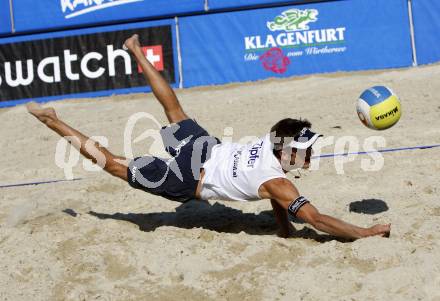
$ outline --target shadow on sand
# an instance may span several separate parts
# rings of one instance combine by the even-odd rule
[[[240,210],[228,207],[218,203],[211,205],[207,202],[195,201],[191,201],[178,206],[175,212],[141,213],[122,213],[108,214],[91,211],[87,213],[101,219],[110,219],[127,221],[137,225],[141,231],[150,232],[161,226],[172,226],[186,229],[201,228],[218,232],[235,233],[244,232],[251,235],[276,235],[278,228],[272,210],[263,211],[258,214],[250,213],[245,213]],[[294,238],[312,239],[318,242],[327,242],[333,240],[337,240],[343,242],[347,242],[334,236],[319,234],[314,230],[305,226],[302,230],[297,231],[291,236]],[[293,220],[295,223],[299,220]]]
[[[362,201],[358,201],[352,202],[349,205],[349,211],[351,212],[368,214],[372,215],[387,211],[389,208],[387,204],[383,200],[375,199],[363,199]]]

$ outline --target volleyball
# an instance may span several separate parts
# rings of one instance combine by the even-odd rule
[[[384,130],[390,128],[398,122],[401,116],[401,106],[399,98],[394,94],[392,90],[384,86],[375,86],[365,90],[360,96],[357,102],[357,113],[359,118],[364,125],[372,129],[379,130]]]

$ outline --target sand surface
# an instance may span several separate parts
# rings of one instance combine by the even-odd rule
[[[127,184],[104,173],[84,170],[82,158],[73,170],[73,176],[82,180],[0,189],[0,300],[435,300],[440,301],[440,148],[385,153],[381,171],[363,171],[361,163],[369,156],[360,156],[343,165],[345,173],[339,175],[333,159],[321,159],[318,171],[301,171],[301,178],[290,177],[303,195],[307,196],[320,211],[364,227],[377,223],[393,223],[390,239],[375,237],[345,243],[312,229],[309,225],[295,221],[296,237],[285,239],[276,237],[277,228],[268,200],[247,203],[211,201],[207,203],[192,201],[183,205],[131,189]],[[222,137],[227,127],[232,127],[234,142],[245,136],[262,136],[278,120],[285,117],[308,117],[315,129],[329,137],[356,136],[362,146],[367,136],[380,135],[386,139],[386,149],[440,143],[440,65],[430,66],[382,72],[355,73],[274,80],[176,91],[186,111],[215,136]],[[55,165],[55,151],[59,137],[26,113],[23,105],[13,108],[0,110],[1,130],[0,185],[65,178],[64,171]],[[159,105],[151,93],[81,100],[69,100],[50,103],[58,112],[58,116],[87,135],[108,137],[110,151],[120,154],[124,152],[124,128],[130,116],[139,112],[149,112],[163,125],[166,120]],[[378,84],[390,86],[402,100],[403,117],[395,127],[380,133],[364,127],[355,113],[355,100],[365,88]],[[134,155],[141,155],[147,152],[160,153],[160,147],[151,138],[133,144]],[[144,118],[135,127],[133,138],[154,125]],[[332,153],[336,149],[334,144],[324,148],[323,152]]]

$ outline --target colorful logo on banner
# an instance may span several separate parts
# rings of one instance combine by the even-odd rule
[[[60,3],[62,11],[65,15],[66,20],[67,19],[71,18],[90,13],[95,11],[100,10],[111,7],[129,4],[129,3],[145,1],[143,0],[60,0]]]
[[[143,53],[147,60],[154,66],[157,71],[163,71],[164,69],[163,54],[162,45],[156,45],[154,46],[145,46],[141,47]],[[142,74],[142,69],[138,64],[138,72]]]
[[[265,69],[272,72],[281,74],[286,72],[287,71],[287,67],[290,63],[290,62],[289,58],[284,55],[282,50],[279,48],[272,48],[266,52],[262,55],[259,58],[263,65],[264,69]]]
[[[266,33],[244,37],[244,42],[245,50],[244,61],[249,62],[256,61],[260,61],[264,69],[272,72],[281,74],[286,72],[292,57],[299,57],[304,56],[338,54],[345,52],[347,48],[345,45],[345,37],[346,27],[319,28],[319,11],[316,9],[288,9],[266,22]]]
[[[309,30],[308,23],[317,21],[317,15],[319,14],[318,10],[314,9],[307,9],[303,11],[296,9],[290,9],[285,11],[279,16],[275,17],[274,22],[267,22],[267,26],[271,31],[282,30],[287,32],[294,31]]]

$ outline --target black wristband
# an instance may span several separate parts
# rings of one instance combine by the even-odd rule
[[[300,196],[299,197],[290,203],[288,207],[288,213],[295,217],[300,208],[307,203],[311,203],[305,198],[306,197]]]

